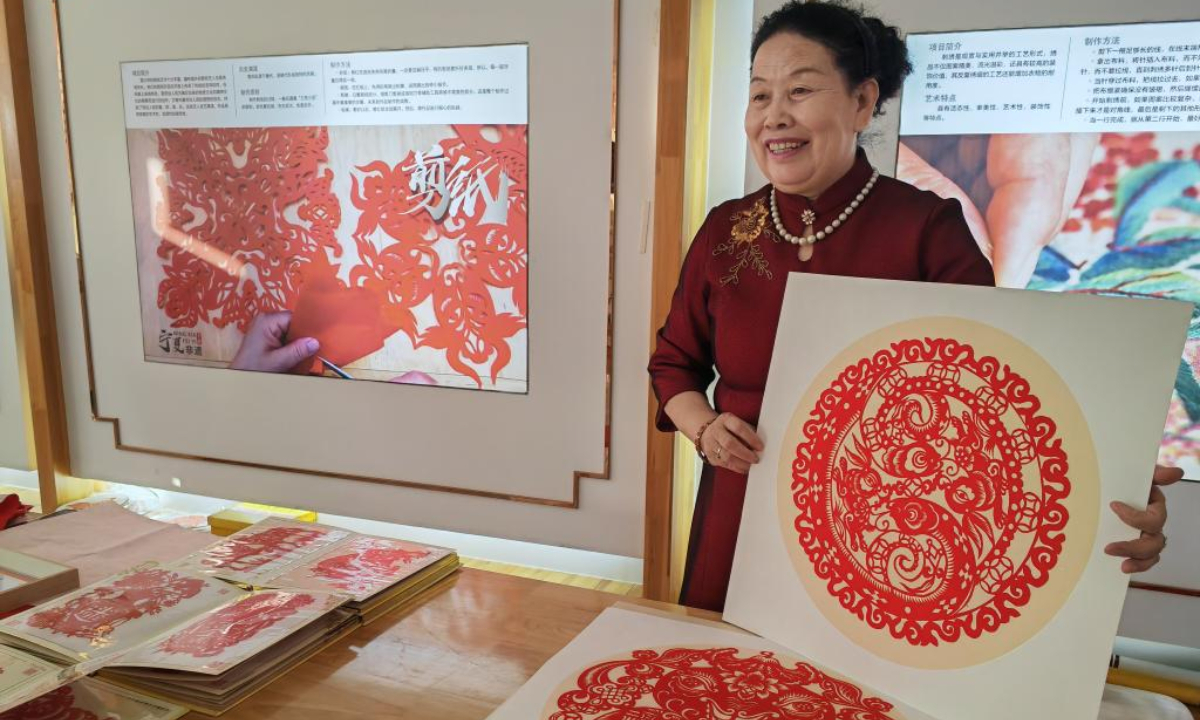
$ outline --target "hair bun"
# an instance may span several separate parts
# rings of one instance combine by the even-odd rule
[[[876,114],[885,102],[898,94],[905,79],[912,71],[906,46],[897,29],[868,14],[859,6],[844,0],[790,0],[761,20],[755,33],[751,48],[752,59],[764,42],[779,33],[793,33],[822,44],[831,52],[848,85],[853,87],[873,78],[879,85],[880,93]]]
[[[865,17],[862,21],[869,31],[874,45],[874,56],[876,60],[870,74],[880,86],[880,104],[897,96],[906,78],[912,71],[906,45],[897,28],[886,24],[877,17]]]

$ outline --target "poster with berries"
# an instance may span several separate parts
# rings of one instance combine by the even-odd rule
[[[121,657],[108,667],[143,667],[179,670],[210,675],[220,674],[297,632],[345,602],[344,596],[315,592],[294,592],[278,590],[264,590],[242,594],[226,604],[205,613],[183,626]]]
[[[933,720],[930,716],[774,644],[721,623],[702,621],[629,605],[620,605],[606,610],[560,652],[543,665],[524,686],[488,718],[494,720],[604,720],[611,718],[867,718],[874,720]]]
[[[915,70],[904,89],[896,176],[917,186],[960,201],[977,243],[993,262],[1000,286],[1080,294],[1177,299],[1200,304],[1200,52],[1200,21],[909,35]],[[1200,310],[1195,311],[1182,357],[1159,455],[1163,463],[1183,467],[1188,477],[1200,479]]]
[[[146,361],[517,393],[528,390],[528,86],[526,44],[483,47],[123,63],[127,142],[140,285],[143,351]]]
[[[939,717],[1095,719],[1128,580],[1118,558],[1104,554],[1104,546],[1139,535],[1109,508],[1114,500],[1145,509],[1159,436],[1192,307],[1186,303],[793,274],[789,282],[758,429],[767,446],[750,473],[724,618]]]

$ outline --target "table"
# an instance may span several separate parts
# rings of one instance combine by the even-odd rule
[[[462,569],[423,605],[384,617],[336,643],[223,716],[229,720],[259,720],[270,718],[293,720],[346,720],[364,718],[407,720],[483,720],[529,679],[546,661],[564,647],[606,608],[619,602],[631,602],[693,617],[719,619],[715,613],[479,570]],[[184,720],[199,720],[205,716],[191,712]],[[1192,712],[1200,720],[1200,709]]]
[[[550,658],[565,646],[607,607],[619,602],[633,602],[696,617],[719,619],[717,614],[596,591],[465,568],[423,605],[382,618],[331,646],[225,715],[230,720],[285,718],[289,720],[345,720],[369,717],[409,720],[482,720],[520,687]],[[191,712],[185,719],[198,720],[204,716]]]

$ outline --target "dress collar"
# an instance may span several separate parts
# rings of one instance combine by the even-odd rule
[[[860,146],[857,150],[855,161],[850,170],[821,194],[814,203],[805,196],[776,191],[780,212],[789,231],[798,232],[802,230],[799,219],[802,212],[810,208],[816,213],[819,224],[825,224],[831,219],[830,212],[835,215],[845,209],[863,188],[870,178],[873,170],[864,150]]]

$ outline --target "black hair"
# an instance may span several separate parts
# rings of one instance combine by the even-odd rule
[[[763,43],[780,33],[792,33],[821,44],[830,51],[848,86],[854,88],[869,79],[875,79],[881,94],[874,114],[879,115],[883,104],[898,94],[905,79],[912,71],[906,47],[896,27],[888,25],[878,18],[867,14],[859,7],[837,0],[804,1],[792,0],[761,19],[753,39],[751,53],[752,61]]]

